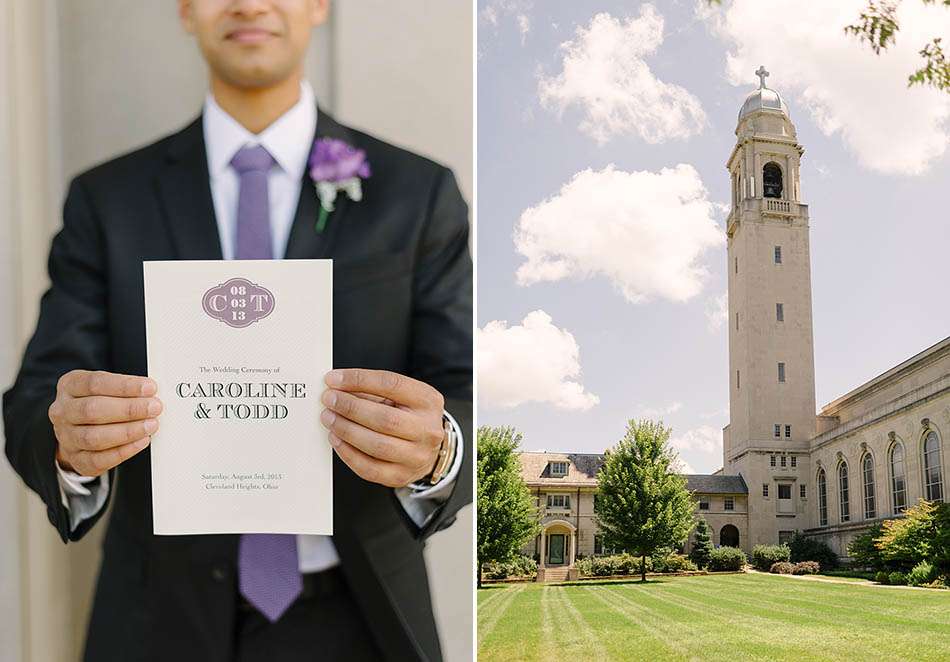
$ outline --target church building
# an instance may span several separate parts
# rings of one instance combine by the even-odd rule
[[[874,523],[897,516],[920,499],[946,501],[946,474],[950,461],[950,336],[828,404],[816,413],[808,207],[802,200],[799,163],[804,152],[784,100],[764,83],[769,72],[759,67],[760,87],[747,97],[738,115],[736,144],[727,162],[732,188],[731,210],[726,221],[728,251],[729,423],[723,430],[723,468],[711,475],[685,477],[697,503],[697,513],[710,524],[714,545],[737,546],[749,552],[754,545],[786,542],[797,530],[823,541],[844,558],[849,541]],[[525,547],[525,554],[537,554],[544,571],[569,574],[577,555],[604,554],[592,515],[601,455],[522,452],[522,477],[539,501],[543,533]]]

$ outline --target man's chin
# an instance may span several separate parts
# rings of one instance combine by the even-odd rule
[[[220,77],[235,87],[248,90],[263,89],[273,87],[286,80],[290,73],[283,70],[279,71],[257,66],[243,68],[231,69],[225,72],[217,72]]]

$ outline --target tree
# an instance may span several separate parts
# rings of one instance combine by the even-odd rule
[[[606,452],[603,465],[598,475],[599,494],[595,504],[596,519],[604,537],[606,547],[625,550],[641,558],[641,580],[645,581],[646,558],[662,547],[679,547],[687,537],[693,525],[694,504],[683,477],[673,472],[672,465],[676,458],[667,445],[671,431],[660,422],[645,420],[630,420],[624,438],[613,448]]]
[[[885,560],[892,561],[903,567],[910,568],[922,561],[930,561],[942,568],[950,567],[950,504],[926,501],[921,499],[916,505],[906,510],[904,518],[884,521],[880,536],[875,539],[875,543]]]
[[[875,570],[882,570],[885,565],[883,556],[875,541],[883,532],[882,524],[875,524],[851,540],[847,548],[848,555],[851,559],[854,565]]]
[[[530,493],[520,475],[520,463],[515,453],[523,437],[511,427],[483,427],[478,428],[477,439],[477,584],[481,586],[481,570],[485,563],[510,561],[516,555],[524,544],[536,535],[539,529],[539,516]]]
[[[860,42],[867,42],[875,54],[879,54],[895,43],[900,26],[897,16],[897,10],[901,0],[868,0],[868,4],[858,17],[856,23],[843,27],[845,33],[857,37]],[[944,51],[941,37],[935,37],[919,51],[923,64],[908,76],[908,86],[925,85],[950,93],[950,59]],[[921,0],[925,5],[941,5],[946,8],[950,8],[950,0]],[[721,0],[706,0],[711,5],[722,5]]]
[[[696,529],[694,545],[690,552],[690,559],[701,569],[708,567],[710,557],[713,547],[711,539],[711,532],[708,524],[704,518],[699,517]]]

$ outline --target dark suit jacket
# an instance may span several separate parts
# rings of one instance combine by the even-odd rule
[[[430,534],[453,523],[457,510],[471,500],[472,410],[472,286],[467,209],[449,169],[341,125],[320,110],[316,136],[337,137],[365,150],[373,171],[358,204],[341,195],[322,235],[313,231],[319,205],[313,185],[305,174],[286,258],[334,258],[334,365],[394,370],[422,380],[439,389],[465,434],[465,459],[451,498],[422,531],[404,513],[391,489],[363,481],[334,457],[334,541],[346,576],[381,649],[394,660],[441,659],[423,556],[424,541]],[[7,456],[20,477],[46,502],[48,517],[64,541],[80,539],[99,519],[94,516],[70,533],[68,513],[61,502],[54,462],[56,442],[48,415],[59,377],[71,369],[97,369],[146,376],[142,260],[222,258],[209,183],[201,118],[180,132],[85,172],[72,180],[65,204],[63,229],[54,237],[49,258],[50,288],[42,298],[39,319],[15,383],[2,397]],[[149,453],[148,449],[110,472],[114,507],[103,545],[103,557],[87,639],[86,659],[97,662],[163,659],[229,661],[236,606],[237,535],[153,536]]]

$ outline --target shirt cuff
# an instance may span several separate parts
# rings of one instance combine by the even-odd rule
[[[462,464],[464,438],[460,427],[455,419],[447,412],[443,413],[455,432],[457,443],[452,465],[448,473],[436,484],[423,490],[415,490],[407,486],[394,489],[396,495],[405,511],[419,528],[423,528],[451,494]]]
[[[63,469],[54,459],[56,468],[61,500],[64,506],[68,510],[70,519],[70,530],[74,531],[81,522],[92,517],[100,511],[105,503],[109,492],[109,475],[107,471],[98,477],[82,476],[75,472]]]

